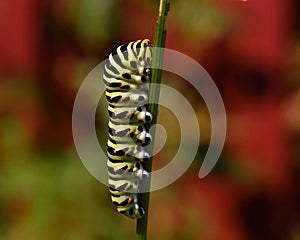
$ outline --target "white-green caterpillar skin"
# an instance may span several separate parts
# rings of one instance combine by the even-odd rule
[[[132,42],[120,46],[110,54],[105,66],[103,77],[103,81],[106,86],[106,98],[108,102],[108,112],[110,119],[108,125],[108,136],[107,149],[108,159],[107,163],[108,173],[108,183],[112,201],[118,211],[126,216],[134,219],[143,217],[145,213],[143,208],[139,204],[139,191],[141,180],[150,174],[143,168],[142,162],[150,159],[149,155],[143,147],[151,142],[152,138],[145,128],[145,124],[151,121],[152,117],[147,108],[149,97],[149,84],[151,77],[152,46],[149,40],[145,39]]]

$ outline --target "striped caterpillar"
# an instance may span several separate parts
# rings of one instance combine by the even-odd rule
[[[149,159],[149,155],[143,147],[151,142],[151,136],[145,128],[145,123],[150,122],[152,118],[151,114],[147,111],[149,85],[151,74],[152,46],[149,39],[132,42],[120,46],[110,54],[105,66],[103,76],[103,80],[106,87],[106,98],[108,102],[108,113],[110,118],[108,124],[108,133],[107,150],[108,158],[107,162],[108,174],[108,183],[112,201],[117,208],[117,211],[131,218],[141,218],[145,213],[144,209],[139,205],[138,198],[139,187],[142,179],[148,177],[149,173],[143,169],[142,162]]]

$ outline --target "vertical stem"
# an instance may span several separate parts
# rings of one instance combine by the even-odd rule
[[[162,65],[163,61],[163,51],[156,51],[154,48],[152,62],[152,74],[151,83],[154,83],[154,85],[150,85],[149,96],[149,102],[150,102],[148,110],[152,115],[153,118],[150,124],[145,127],[149,130],[152,125],[153,127],[152,145],[149,148],[149,153],[152,157],[153,151],[155,131],[155,125],[157,121],[158,104],[159,96],[159,85],[161,81],[162,70],[160,69]],[[160,0],[159,11],[158,19],[156,25],[154,41],[154,47],[161,48],[165,48],[166,33],[166,29],[165,25],[167,13],[168,13],[170,4],[168,0]],[[146,240],[147,238],[148,209],[149,203],[150,192],[146,192],[140,195],[140,205],[144,208],[145,212],[145,216],[142,218],[137,220],[137,225],[136,232],[137,240]],[[151,172],[152,166],[152,162],[153,156],[151,159],[143,164],[144,168],[149,172]],[[143,183],[143,189],[150,189],[150,184],[151,180],[149,176]]]

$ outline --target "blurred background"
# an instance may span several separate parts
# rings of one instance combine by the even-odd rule
[[[300,153],[299,149],[300,137],[300,2],[296,0],[212,0],[171,0],[171,7],[167,21],[167,48],[175,49],[190,56],[203,65],[215,81],[222,95],[227,112],[228,128],[226,143],[221,157],[213,171],[205,179],[198,179],[197,175],[208,146],[210,137],[210,119],[203,100],[184,80],[165,74],[163,81],[179,89],[191,102],[198,116],[201,129],[201,141],[197,157],[188,171],[177,181],[167,188],[151,193],[149,227],[149,239],[218,240],[250,240],[255,239],[300,240]],[[0,223],[0,239],[9,240],[24,239],[28,240],[43,239],[72,240],[91,239],[96,240],[135,239],[135,222],[118,214],[111,203],[107,188],[90,175],[81,162],[76,152],[72,137],[71,124],[72,109],[75,97],[80,85],[89,72],[120,44],[143,38],[153,39],[159,1],[81,0],[1,0],[0,5]],[[177,151],[179,135],[178,126],[175,122],[167,127],[168,137],[167,143],[154,161],[154,169],[163,166]],[[158,119],[161,124],[168,123],[173,114],[162,108]],[[101,110],[97,117],[100,127],[105,127],[105,110]],[[99,141],[103,143],[107,140],[99,135]]]

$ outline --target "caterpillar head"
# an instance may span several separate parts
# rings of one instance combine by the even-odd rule
[[[137,55],[137,59],[139,63],[139,65],[143,68],[138,72],[141,74],[145,74],[144,71],[145,68],[149,68],[151,66],[152,52],[152,47],[151,43],[149,39],[143,39],[145,40],[140,40],[135,43],[135,46]],[[148,73],[150,73],[149,71]]]

